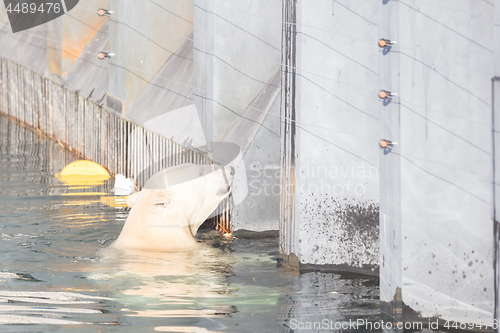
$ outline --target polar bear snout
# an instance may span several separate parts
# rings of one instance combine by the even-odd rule
[[[195,248],[198,244],[194,237],[200,226],[229,194],[233,189],[233,182],[236,172],[235,167],[209,164],[205,165],[184,164],[159,171],[153,175],[146,183],[141,191],[131,195],[127,200],[127,204],[132,208],[120,235],[113,246],[119,248],[129,248],[145,250],[179,250]]]

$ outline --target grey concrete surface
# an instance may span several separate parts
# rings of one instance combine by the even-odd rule
[[[194,4],[194,12],[195,20],[194,24],[195,98],[195,102],[207,132],[207,140],[220,141],[230,130],[252,101],[267,84],[280,66],[280,56],[281,4],[279,0],[249,0],[239,1],[217,0],[196,0]]]
[[[336,265],[346,264],[355,267],[365,267],[369,270],[374,269],[379,263],[378,222],[379,182],[378,177],[378,122],[379,112],[377,106],[378,67],[376,49],[378,7],[375,2],[357,1],[317,1],[314,6],[309,6],[307,1],[300,1],[285,1],[284,28],[291,30],[283,38],[283,66],[290,74],[282,76],[282,121],[286,123],[282,130],[282,176],[281,226],[282,232],[281,248],[285,255],[294,255],[301,264]]]
[[[401,147],[400,108],[398,96],[385,100],[378,99],[378,105],[380,112],[379,123],[380,139],[389,140],[396,144],[393,148],[383,149],[379,148],[380,174],[380,217],[379,221],[380,243],[380,288],[381,312],[402,321],[402,305],[401,298],[396,296],[401,293],[402,283],[401,226],[401,162],[400,155]],[[392,47],[378,48],[379,62],[379,89],[398,94],[400,90],[399,39],[400,30],[399,5],[393,1],[386,3],[379,3],[379,32],[378,37],[397,42]]]
[[[197,108],[207,141],[223,141],[237,144],[242,148],[244,168],[239,169],[248,171],[241,178],[248,181],[248,196],[234,207],[233,230],[246,229],[253,231],[278,230],[279,209],[279,169],[279,100],[277,96],[279,92],[281,5],[279,0],[266,1],[258,0],[233,1],[207,0],[196,0],[194,4],[194,86],[194,101]],[[257,184],[268,187],[267,191],[253,188],[250,182],[255,188]]]
[[[279,208],[280,180],[281,176],[279,164],[280,122],[280,92],[279,85],[281,74],[277,71],[267,86],[261,91],[225,137],[223,141],[236,143],[242,149],[244,168],[246,170],[245,181],[248,185],[248,193],[244,200],[236,205],[233,210],[233,230],[243,229],[257,231],[279,230]]]
[[[169,57],[176,57],[187,62],[192,62],[192,58],[175,54],[193,32],[193,6],[190,0],[180,2],[175,0],[142,1],[139,5],[135,0],[109,0],[109,7],[113,12],[109,19],[110,52],[115,54],[110,60],[109,93],[123,102],[123,111],[128,108],[148,82],[154,78],[158,71],[165,63]]]
[[[109,5],[108,0],[79,0],[78,5],[69,12],[61,17],[62,56],[61,71],[63,75],[69,70],[71,66],[83,51],[86,45],[94,39],[102,40],[103,33],[99,31],[108,20],[106,16],[102,17],[96,14],[99,8],[108,8]]]
[[[194,106],[193,95],[193,62],[185,59],[193,59],[193,42],[190,40],[193,36],[189,36],[176,54],[177,56],[170,56],[165,63],[138,94],[125,112],[125,117],[133,121],[138,124],[143,124],[163,114],[192,105]],[[170,123],[165,124],[166,127],[175,126],[185,127],[190,126],[190,122],[180,119],[176,124]],[[168,128],[165,128],[165,135],[169,136]],[[176,141],[182,143],[184,139],[178,139]]]
[[[38,26],[13,35],[4,6],[0,5],[0,23],[1,27],[0,34],[0,56],[3,58],[15,61],[32,70],[40,74],[46,74],[47,70],[47,54],[46,25]]]
[[[96,14],[99,8],[108,8],[108,0],[80,0],[78,6],[74,8],[64,15],[57,19],[46,23],[47,46],[47,55],[48,65],[50,72],[60,77],[64,76],[74,62],[80,55],[83,51],[86,45],[94,38],[101,28],[107,21],[107,17],[101,17]]]
[[[97,56],[99,52],[109,52],[108,24],[104,24],[99,30],[91,41],[85,45],[83,50],[67,71],[64,77],[64,83],[67,87],[88,99],[100,104],[105,103],[105,96],[108,91],[108,71],[109,65],[108,61],[99,60]]]
[[[461,1],[439,0],[430,4],[412,0],[381,4],[387,19],[399,21],[398,43],[394,49],[394,63],[386,66],[395,66],[399,77],[398,97],[392,102],[399,105],[399,143],[390,154],[399,156],[400,167],[395,159],[387,162],[389,168],[400,168],[400,201],[387,202],[381,208],[381,226],[384,227],[383,219],[399,209],[401,213],[400,234],[397,225],[388,223],[396,232],[387,236],[381,246],[392,253],[392,270],[381,270],[381,283],[401,275],[401,279],[388,290],[382,283],[383,301],[393,300],[395,286],[402,285],[402,302],[425,317],[434,317],[467,323],[486,324],[493,318],[494,285],[493,280],[493,231],[490,212],[491,206],[491,79],[494,66],[493,3],[486,1]],[[390,182],[395,180],[396,173],[381,173],[381,185],[386,196],[397,195],[396,189],[390,189]],[[391,77],[392,69],[384,72],[380,68],[379,75]],[[400,18],[388,16],[397,10]],[[397,131],[397,123],[391,122],[392,130]],[[393,112],[389,109],[382,112]]]
[[[500,222],[500,179],[500,115],[500,0],[495,0],[494,35],[495,56],[494,75],[492,80],[493,92],[492,100],[493,104],[492,112],[493,126],[492,130],[493,134],[493,162],[492,207],[492,211],[494,243],[494,275],[495,295],[494,314],[493,318],[500,322]],[[499,332],[498,327],[494,332]]]

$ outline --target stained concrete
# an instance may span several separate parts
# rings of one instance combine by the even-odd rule
[[[493,172],[492,199],[493,203],[492,212],[494,244],[494,272],[495,296],[494,313],[493,318],[500,322],[500,232],[500,183],[499,179],[500,175],[500,90],[500,0],[495,0],[495,24],[494,28],[495,48],[495,59],[494,76],[492,80],[493,92],[492,100],[493,104],[492,112],[493,114]],[[498,328],[495,332],[499,332]]]
[[[47,41],[47,57],[49,69],[51,73],[59,76],[64,76],[74,62],[81,54],[88,43],[98,34],[100,29],[107,21],[107,17],[101,17],[96,14],[99,8],[108,8],[108,0],[80,0],[77,6],[70,10],[62,16],[45,24]]]
[[[79,56],[88,43],[95,39],[101,40],[104,35],[100,30],[108,21],[108,17],[96,15],[99,8],[109,8],[108,0],[79,0],[78,5],[61,17],[61,28],[62,54],[61,73],[64,75]]]
[[[378,121],[379,113],[377,106],[378,66],[376,52],[377,28],[377,4],[363,1],[317,1],[314,6],[308,6],[306,1],[284,1],[283,18],[285,31],[283,36],[282,117],[282,157],[281,240],[280,247],[284,255],[295,255],[301,264],[334,265],[346,265],[357,268],[366,267],[370,270],[379,263],[377,225],[378,218],[379,189],[378,170]],[[367,235],[362,231],[372,229]]]
[[[71,66],[64,76],[64,80],[66,87],[73,90],[82,96],[97,103],[101,104],[105,103],[105,96],[108,91],[108,85],[109,65],[108,61],[99,60],[97,56],[99,52],[109,52],[108,24],[105,24],[96,34],[94,38],[86,45],[78,57]]]
[[[491,323],[493,316],[493,228],[491,220],[491,161],[492,157],[491,126],[491,81],[494,65],[494,8],[492,3],[485,1],[434,1],[432,5],[411,0],[381,3],[381,18],[396,21],[399,26],[396,44],[389,53],[394,61],[379,71],[379,75],[389,77],[394,73],[399,79],[399,83],[388,88],[397,90],[398,96],[389,104],[395,107],[380,107],[385,119],[399,111],[399,121],[387,121],[387,126],[400,133],[395,148],[380,159],[394,159],[380,164],[397,170],[393,173],[381,173],[381,187],[387,194],[384,198],[400,194],[401,201],[387,202],[381,208],[381,216],[393,219],[391,223],[380,225],[394,228],[382,241],[381,248],[385,248],[385,260],[392,260],[392,270],[381,270],[381,301],[391,301],[400,285],[402,302],[424,317],[435,317],[467,323]],[[391,279],[396,279],[391,291],[383,286]],[[400,223],[392,212],[400,210]],[[388,58],[381,51],[380,58]]]

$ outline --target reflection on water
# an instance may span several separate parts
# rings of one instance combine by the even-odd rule
[[[350,319],[367,318],[376,320],[378,316],[378,280],[373,278],[347,277],[329,273],[313,272],[298,276],[282,271],[278,266],[277,238],[268,238],[259,240],[237,239],[230,242],[208,230],[200,231],[200,249],[184,252],[122,252],[107,248],[117,237],[127,216],[127,209],[107,205],[97,193],[109,193],[112,179],[103,185],[78,188],[90,195],[65,195],[74,191],[54,177],[64,166],[78,158],[63,150],[60,146],[0,117],[0,235],[1,239],[0,286],[0,322],[2,331],[11,332],[29,331],[108,332],[288,332],[292,319],[304,322],[330,320],[343,322]]]

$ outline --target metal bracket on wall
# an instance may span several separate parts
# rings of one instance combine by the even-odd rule
[[[100,52],[97,55],[97,56],[99,60],[103,60],[107,58],[109,59],[110,58],[115,55],[114,53]]]
[[[379,141],[379,146],[382,148],[391,148],[398,143],[394,142],[393,142],[389,140],[383,139]]]
[[[384,90],[380,90],[382,91],[379,91],[378,95],[380,99],[387,99],[391,98],[398,95],[396,94],[398,93],[393,93],[389,91]]]
[[[396,41],[392,41],[387,39],[379,39],[378,44],[378,46],[382,48],[389,47],[397,43]]]
[[[98,8],[97,14],[102,17],[103,16],[110,16],[113,12],[106,9],[100,8],[99,10]]]

